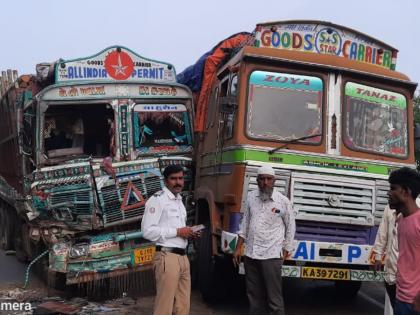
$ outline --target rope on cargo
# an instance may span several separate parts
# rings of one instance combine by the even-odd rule
[[[40,259],[44,256],[49,253],[49,250],[46,250],[43,252],[33,260],[32,261],[28,266],[26,270],[25,278],[25,282],[23,288],[26,289],[28,284],[29,284],[29,276],[30,268]]]

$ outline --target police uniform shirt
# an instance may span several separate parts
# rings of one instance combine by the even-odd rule
[[[143,237],[151,241],[154,241],[158,245],[166,247],[173,247],[185,249],[187,245],[187,240],[177,236],[177,228],[181,228],[186,226],[186,210],[180,194],[176,196],[165,186],[163,190],[156,193],[146,202],[145,209],[141,225],[141,229],[143,232]]]

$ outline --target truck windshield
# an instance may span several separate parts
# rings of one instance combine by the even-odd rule
[[[110,155],[110,130],[112,122],[114,118],[114,113],[111,107],[105,104],[58,104],[56,105],[50,105],[45,113],[43,133],[44,145],[45,152],[49,158],[54,158],[68,156],[87,155],[101,157]]]
[[[322,133],[322,111],[323,83],[320,78],[293,74],[262,71],[255,71],[250,74],[249,84],[247,130],[249,136],[255,138],[282,141],[320,134]],[[313,143],[320,143],[321,136],[303,138],[302,142]]]
[[[371,152],[377,154],[394,156],[399,157],[406,157],[408,152],[407,143],[407,104],[406,99],[403,95],[389,91],[351,82],[347,82],[345,86],[344,114],[344,142],[347,147],[354,150]]]
[[[133,127],[134,125],[134,144],[136,149],[140,151],[148,151],[151,147],[177,150],[176,149],[181,146],[191,146],[192,143],[189,116],[185,106],[181,104],[137,104],[134,108]]]

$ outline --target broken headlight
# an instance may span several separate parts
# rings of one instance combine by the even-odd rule
[[[72,258],[76,258],[84,256],[86,256],[90,253],[89,252],[90,245],[85,243],[80,243],[82,244],[76,244],[72,246],[69,252],[69,257]]]

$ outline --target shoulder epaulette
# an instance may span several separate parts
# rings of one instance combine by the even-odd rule
[[[155,192],[153,196],[156,197],[160,196],[165,192],[163,190],[159,190],[161,191],[157,191],[156,194]]]

